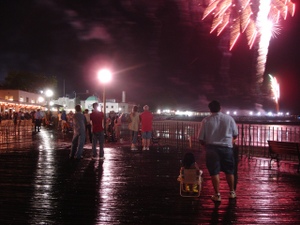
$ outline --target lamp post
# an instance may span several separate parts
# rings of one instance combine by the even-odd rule
[[[112,77],[111,71],[107,69],[101,69],[98,73],[98,78],[103,85],[103,106],[104,122],[104,133],[106,133],[106,94],[105,85],[111,81]]]

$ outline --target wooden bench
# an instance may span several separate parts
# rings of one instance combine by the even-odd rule
[[[292,142],[288,142],[272,141],[268,140],[269,148],[269,153],[271,158],[269,167],[271,168],[271,163],[273,159],[276,159],[278,168],[280,165],[279,160],[280,162],[280,156],[285,155],[293,155],[298,157],[298,162],[299,162],[297,171],[299,172],[300,168],[300,156],[299,147],[300,143]]]

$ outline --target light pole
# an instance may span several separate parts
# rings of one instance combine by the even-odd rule
[[[101,69],[98,73],[98,78],[103,85],[103,106],[104,122],[104,133],[106,133],[106,96],[105,85],[110,82],[112,78],[112,74],[110,70],[106,69]]]

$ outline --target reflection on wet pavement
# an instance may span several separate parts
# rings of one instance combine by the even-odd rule
[[[288,163],[283,163],[279,170],[275,166],[270,170],[268,166],[268,159],[263,158],[241,159],[239,165],[239,178],[236,201],[230,201],[227,197],[227,186],[223,176],[221,183],[222,203],[217,207],[211,202],[212,186],[204,162],[204,152],[197,150],[193,151],[204,173],[203,190],[199,198],[184,198],[179,196],[179,185],[177,178],[179,171],[180,161],[185,151],[166,146],[160,148],[154,147],[149,151],[131,151],[128,143],[123,144],[109,143],[105,146],[105,161],[91,160],[91,144],[85,145],[84,160],[70,160],[68,157],[70,149],[71,135],[66,135],[43,129],[40,133],[32,136],[32,142],[18,148],[6,149],[0,149],[0,224],[127,224],[272,224],[300,224],[300,190],[299,175],[295,169],[296,165]]]

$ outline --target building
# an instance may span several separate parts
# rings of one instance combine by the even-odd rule
[[[38,109],[38,108],[44,110],[45,108],[44,106],[45,102],[44,102],[41,94],[38,94],[24,91],[20,90],[0,90],[0,113],[4,113],[6,112],[10,114],[15,111],[19,112],[20,111],[29,112]]]
[[[116,113],[124,113],[126,114],[131,112],[132,108],[135,104],[133,103],[127,103],[125,99],[125,92],[122,92],[122,102],[117,102],[116,99],[107,99],[106,102],[106,113],[112,112],[112,111]],[[72,99],[66,97],[62,97],[51,101],[51,105],[56,105],[56,106],[60,105],[66,112],[74,111],[75,105],[75,99],[76,98]],[[87,109],[91,112],[93,103],[97,102],[99,105],[99,110],[103,111],[103,101],[101,101],[97,96],[91,95],[93,96],[90,96],[85,100],[80,101],[80,105],[81,105],[83,110]]]
[[[68,112],[73,111],[74,113],[75,105],[75,98],[71,99],[67,97],[61,97],[55,100],[53,98],[50,102],[50,98],[48,99],[42,94],[32,93],[20,90],[0,90],[0,113],[4,113],[6,112],[10,114],[15,111],[20,112],[18,111],[30,112],[39,109],[43,110],[47,110],[48,104],[51,108],[52,112],[63,109]],[[112,112],[119,113],[130,113],[132,108],[134,104],[125,102],[125,91],[122,94],[122,102],[118,102],[114,99],[106,99],[106,112],[108,113]],[[100,108],[103,112],[103,102],[99,100],[97,96],[89,96],[86,100],[80,101],[80,103],[83,109],[87,109],[92,110],[92,105],[94,102],[98,102]]]

